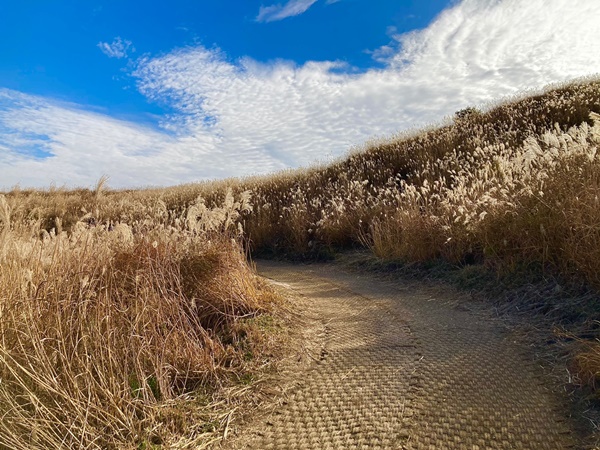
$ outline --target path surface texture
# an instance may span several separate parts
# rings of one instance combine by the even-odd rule
[[[302,450],[350,449],[577,449],[563,399],[549,389],[550,384],[524,345],[515,342],[504,328],[487,313],[467,307],[453,294],[438,288],[420,287],[416,284],[391,283],[368,275],[357,275],[328,264],[302,266],[280,263],[267,262],[257,264],[261,273],[304,299],[310,312],[320,318],[325,336],[318,360],[301,375],[301,380],[281,405],[267,413],[230,443],[235,448]]]

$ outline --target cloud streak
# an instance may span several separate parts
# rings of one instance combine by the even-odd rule
[[[127,57],[129,52],[133,53],[135,50],[131,41],[122,39],[121,37],[116,37],[112,43],[100,42],[96,45],[104,54],[111,58],[115,58],[120,59]]]
[[[139,91],[151,101],[166,104],[174,113],[163,117],[159,128],[145,127],[84,110],[76,105],[62,104],[10,91],[0,91],[0,166],[5,187],[20,181],[22,185],[46,185],[51,181],[73,185],[91,185],[104,173],[110,174],[112,186],[167,185],[203,179],[254,174],[309,164],[328,155],[334,157],[373,137],[389,135],[401,130],[438,121],[464,106],[477,105],[556,82],[600,72],[600,55],[594,38],[600,18],[600,9],[589,0],[465,0],[441,14],[428,28],[407,35],[395,35],[379,56],[385,67],[358,73],[336,61],[311,62],[298,66],[291,62],[261,63],[246,57],[232,62],[226,54],[200,46],[176,50],[168,54],[138,60],[137,69],[133,72]],[[43,158],[31,151],[34,146],[46,152]],[[28,151],[14,151],[19,146]]]
[[[268,6],[261,6],[258,14],[256,18],[257,22],[270,22],[277,21],[302,14],[308,10],[318,0],[290,0],[284,5],[279,4]]]

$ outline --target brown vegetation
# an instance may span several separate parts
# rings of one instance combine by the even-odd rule
[[[156,407],[205,383],[218,383],[220,373],[239,366],[240,336],[236,334],[237,318],[262,312],[269,295],[246,267],[240,242],[255,254],[287,255],[296,258],[323,258],[344,247],[367,246],[382,259],[407,262],[441,260],[457,265],[479,263],[506,274],[523,267],[533,267],[600,288],[600,155],[600,81],[592,78],[480,111],[472,108],[461,111],[445,125],[368,145],[331,165],[246,179],[194,184],[164,189],[110,191],[102,180],[94,190],[12,190],[0,204],[3,226],[0,248],[3,268],[0,278],[2,322],[0,405],[5,418],[0,426],[0,442],[14,448],[25,442],[38,448],[58,448],[63,439],[75,447],[108,446],[105,436],[114,436],[114,442],[135,442],[168,426]],[[578,360],[586,381],[595,380],[600,371],[597,345]]]
[[[171,227],[160,220],[160,215],[129,225],[120,222],[109,226],[84,219],[74,223],[68,232],[60,232],[61,216],[54,219],[57,229],[40,229],[40,219],[16,221],[21,203],[0,196],[2,225],[0,237],[0,409],[0,448],[24,449],[101,448],[150,448],[150,444],[163,444],[169,448],[195,448],[207,439],[209,409],[203,395],[242,376],[260,362],[260,335],[254,340],[247,320],[268,311],[275,296],[251,271],[229,221],[246,207],[229,196],[224,206],[210,210],[195,205]]]

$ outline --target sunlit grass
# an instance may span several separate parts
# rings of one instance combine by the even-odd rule
[[[92,222],[86,213],[66,231],[40,229],[40,219],[17,222],[19,203],[11,204],[0,195],[1,232],[0,237],[0,420],[0,448],[22,449],[107,448],[135,448],[152,443],[164,444],[168,448],[194,448],[206,441],[205,416],[211,408],[201,408],[196,400],[201,392],[230,384],[229,380],[246,375],[253,365],[245,356],[249,349],[260,355],[259,341],[240,325],[241,321],[269,311],[275,295],[251,272],[236,236],[238,232],[232,222],[245,208],[230,195],[222,206],[211,210],[199,208],[200,200],[172,225],[167,225],[158,213],[134,224]],[[60,228],[60,216],[53,221]]]
[[[164,403],[193,391],[195,386],[219,383],[223,373],[241,366],[244,359],[236,349],[236,318],[253,316],[263,311],[270,295],[246,266],[244,251],[308,259],[327,257],[340,249],[356,246],[368,247],[381,259],[416,263],[439,260],[458,265],[478,263],[507,275],[520,266],[537,267],[600,288],[600,108],[600,80],[583,80],[482,110],[471,108],[459,112],[442,126],[374,142],[327,166],[278,173],[268,176],[184,185],[170,188],[117,191],[109,190],[103,178],[93,190],[13,190],[0,199],[1,236],[0,241],[2,306],[0,362],[0,407],[5,417],[0,426],[0,442],[12,448],[96,448],[160,436],[176,436],[175,427],[158,412]],[[578,360],[591,384],[600,373],[597,345]]]

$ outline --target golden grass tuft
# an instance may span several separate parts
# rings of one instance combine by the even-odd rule
[[[596,392],[596,398],[598,395],[598,388],[600,388],[600,343],[598,342],[584,344],[580,352],[575,356],[569,369],[576,376],[575,382],[589,387]]]

